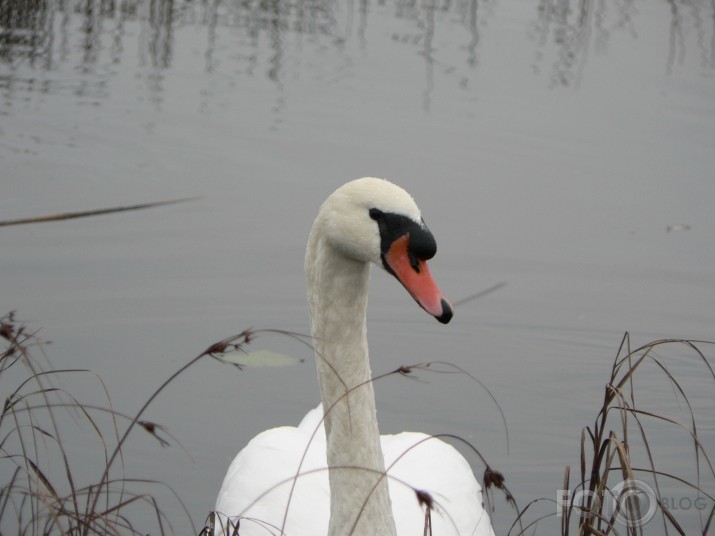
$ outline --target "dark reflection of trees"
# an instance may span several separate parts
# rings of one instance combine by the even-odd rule
[[[705,69],[715,69],[715,2],[712,3],[712,10],[709,14],[709,22],[696,3],[692,3],[683,1],[667,0],[671,13],[671,19],[669,35],[669,54],[667,59],[666,68],[669,73],[673,71],[675,65],[684,63],[686,53],[686,45],[688,30],[688,19],[692,20],[692,25],[695,36],[695,43],[699,54],[701,67]],[[707,38],[706,22],[712,24],[709,47],[706,42]]]
[[[178,17],[174,0],[149,0],[135,5],[138,18],[142,21],[140,36],[140,64],[144,71],[144,78],[148,88],[151,101],[158,106],[162,101],[164,77],[164,72],[172,66],[174,39],[174,23]]]
[[[152,0],[148,2],[148,22],[150,30],[148,38],[148,55],[153,66],[163,69],[168,68],[171,64],[173,40],[174,4],[174,0]]]
[[[470,83],[470,72],[479,66],[480,43],[486,17],[501,7],[495,0],[277,0],[0,0],[0,88],[11,92],[14,85],[22,85],[24,91],[48,91],[54,81],[42,74],[65,64],[87,76],[71,89],[84,98],[99,99],[106,96],[108,83],[122,62],[134,59],[125,52],[138,46],[139,76],[145,83],[153,102],[161,103],[166,72],[174,67],[177,30],[186,27],[203,30],[202,51],[205,71],[212,75],[222,62],[233,61],[230,72],[267,76],[282,93],[287,69],[294,75],[313,66],[301,63],[295,51],[306,44],[346,52],[348,41],[356,37],[359,48],[366,49],[370,17],[393,17],[398,28],[391,36],[395,46],[408,46],[423,57],[425,66],[424,107],[429,109],[436,72],[454,76],[464,88]],[[553,85],[579,85],[590,56],[607,50],[612,36],[619,32],[638,40],[638,3],[634,0],[539,0],[530,32],[535,45],[534,69],[547,72]],[[715,33],[712,0],[653,0],[670,11],[669,50],[663,64],[669,73],[686,61],[686,54],[696,55],[702,68],[710,73],[715,67]],[[446,35],[458,53],[440,54]]]
[[[51,62],[51,25],[52,21],[46,0],[10,0],[0,2],[0,54],[0,58],[4,62],[12,65],[17,56],[28,57],[33,63],[41,58]],[[51,64],[45,64],[44,68],[49,68]]]
[[[607,0],[580,0],[573,3],[569,0],[541,0],[538,5],[537,20],[534,25],[534,32],[537,43],[536,68],[540,71],[540,65],[546,56],[545,50],[552,45],[556,50],[556,58],[551,67],[550,77],[553,85],[577,85],[580,81],[592,47],[598,51],[607,49],[611,27],[634,33],[632,25],[633,0],[624,0],[619,3],[612,3],[617,9],[615,24],[609,25],[607,21]]]
[[[467,51],[466,58],[460,58],[460,62],[464,61],[470,70],[476,68],[478,64],[477,48],[480,42],[478,20],[479,4],[488,4],[490,0],[395,0],[395,18],[412,21],[413,29],[393,33],[392,40],[396,43],[417,48],[419,54],[425,59],[425,86],[423,92],[423,107],[427,112],[430,108],[434,83],[434,74],[436,69],[449,76],[459,76],[459,83],[463,88],[468,85],[468,75],[459,75],[462,70],[460,65],[454,62],[454,58],[447,59],[436,52],[435,39],[443,22],[450,26],[449,35],[453,32],[452,24],[457,23],[465,30],[463,43],[460,48]]]
[[[590,54],[606,51],[611,35],[617,32],[624,32],[637,40],[638,4],[633,0],[540,0],[533,29],[537,49],[535,67],[540,72],[542,63],[553,56],[548,52],[555,48],[555,60],[550,60],[550,77],[552,85],[579,85]],[[673,72],[674,65],[681,64],[685,61],[687,43],[695,42],[701,65],[706,69],[712,69],[715,65],[715,28],[706,26],[706,19],[712,26],[715,22],[714,11],[715,5],[704,0],[661,0],[669,4],[671,16],[668,57],[664,59],[667,73]],[[710,44],[706,43],[710,33]]]

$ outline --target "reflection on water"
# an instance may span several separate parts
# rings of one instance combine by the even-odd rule
[[[547,50],[554,48],[554,59],[550,59],[550,80],[553,85],[578,85],[586,65],[590,52],[607,53],[611,35],[618,32],[637,40],[639,31],[639,11],[648,7],[642,3],[631,0],[616,3],[603,0],[587,0],[580,2],[571,2],[559,0],[540,0],[533,32],[537,44],[536,67],[541,70],[541,64],[547,62]],[[703,2],[687,2],[668,0],[670,15],[670,31],[668,39],[668,53],[664,61],[666,71],[671,74],[676,65],[684,63],[688,47],[692,47],[703,69],[711,71],[715,65],[715,48],[713,6]]]
[[[467,88],[470,74],[478,67],[481,35],[486,29],[486,20],[506,6],[483,0],[438,1],[388,0],[372,5],[366,0],[245,0],[241,1],[217,0],[198,2],[187,0],[79,0],[62,2],[49,0],[4,0],[0,2],[0,86],[8,102],[15,91],[42,92],[67,90],[66,84],[77,84],[70,89],[81,97],[98,100],[107,96],[107,84],[122,63],[131,62],[134,56],[127,52],[136,49],[139,61],[138,74],[146,83],[150,99],[158,105],[162,100],[164,71],[173,67],[178,31],[188,28],[199,30],[204,73],[211,74],[219,69],[237,74],[266,76],[281,89],[286,76],[309,72],[313,65],[301,62],[300,49],[308,45],[348,55],[348,45],[354,41],[360,50],[366,50],[370,26],[391,18],[395,28],[390,37],[395,46],[409,46],[424,59],[425,81],[423,91],[425,108],[429,107],[434,67],[457,71],[460,85]],[[590,55],[606,53],[615,33],[636,41],[640,22],[654,6],[632,0],[614,3],[603,0],[541,0],[534,11],[531,35],[535,50],[534,71],[546,75],[552,85],[579,85]],[[709,2],[667,0],[670,20],[664,68],[669,74],[693,54],[704,73],[712,74],[715,64],[715,48],[713,6]],[[440,56],[434,35],[448,33],[457,44],[459,55]],[[61,66],[72,68],[83,75],[77,82],[51,76]]]

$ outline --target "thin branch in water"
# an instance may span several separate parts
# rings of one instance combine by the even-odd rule
[[[503,287],[508,283],[504,282],[500,282],[486,289],[473,294],[459,300],[453,303],[455,307],[476,299],[480,298],[493,292]]]
[[[103,215],[121,212],[139,210],[192,201],[201,198],[197,197],[184,198],[123,206],[91,210],[58,213],[27,218],[0,221],[0,227],[18,225],[49,222]]]

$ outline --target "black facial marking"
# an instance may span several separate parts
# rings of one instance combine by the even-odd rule
[[[379,221],[383,218],[384,214],[383,212],[376,208],[371,208],[369,211],[370,217],[374,220]]]
[[[419,261],[431,259],[436,253],[437,248],[435,239],[422,220],[421,225],[404,215],[383,212],[376,208],[371,208],[369,212],[371,218],[377,222],[381,239],[381,249],[383,264],[386,270],[394,275],[393,271],[385,261],[385,255],[389,250],[395,240],[409,233],[408,255],[411,265],[415,271],[419,273]]]

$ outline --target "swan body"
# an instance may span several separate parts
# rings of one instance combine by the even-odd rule
[[[482,492],[466,460],[450,445],[424,434],[406,432],[396,435],[379,436],[368,352],[365,320],[370,264],[377,264],[396,277],[424,310],[445,324],[452,318],[452,308],[431,277],[426,261],[434,256],[437,246],[412,197],[401,188],[383,179],[365,178],[352,181],[337,189],[321,207],[310,234],[305,263],[308,297],[322,405],[308,413],[298,427],[278,427],[259,434],[239,453],[229,467],[217,499],[218,531],[240,519],[240,535],[284,534],[288,536],[411,536],[425,533],[425,511],[414,490],[426,491],[435,500],[430,520],[434,536],[454,535],[493,536],[490,520],[482,504]]]

